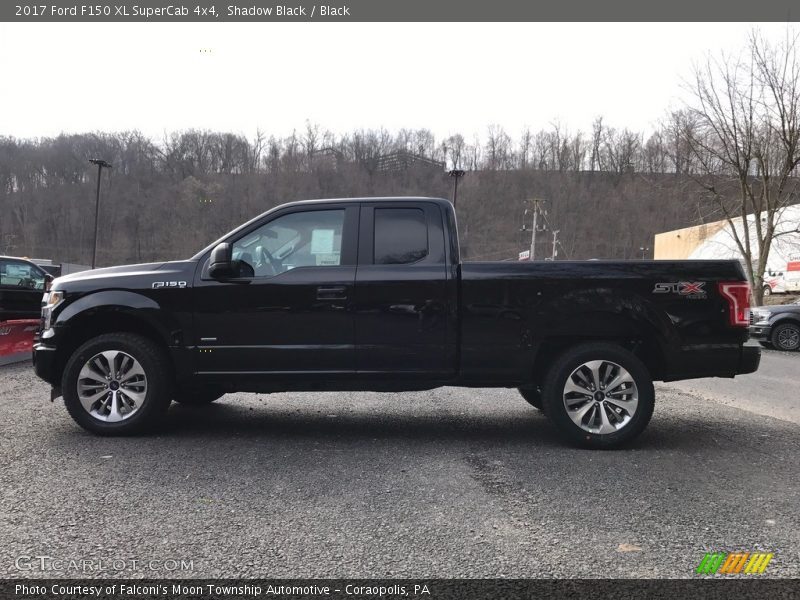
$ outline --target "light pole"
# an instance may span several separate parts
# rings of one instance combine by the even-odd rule
[[[641,257],[644,261],[646,252],[649,252],[650,248],[648,247],[640,247]]]
[[[453,169],[448,172],[448,175],[454,179],[453,205],[455,209],[457,199],[458,181],[465,175],[465,171],[460,169]]]
[[[96,264],[96,259],[98,239],[99,217],[100,191],[102,169],[105,168],[111,169],[112,165],[106,161],[101,159],[94,158],[89,160],[89,162],[98,166],[97,184],[96,191],[96,200],[95,219],[94,238],[93,251],[91,267],[94,269]]]

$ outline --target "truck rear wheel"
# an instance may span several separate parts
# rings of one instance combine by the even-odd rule
[[[541,388],[538,386],[534,386],[530,387],[521,387],[517,389],[521,395],[530,405],[539,410],[542,410],[542,405]]]
[[[133,334],[120,332],[101,335],[86,342],[75,351],[67,362],[62,379],[62,389],[65,405],[72,418],[84,429],[100,435],[123,435],[139,433],[148,429],[157,422],[169,405],[170,396],[169,375],[167,368],[168,358],[163,350],[148,338]]]
[[[651,376],[643,363],[634,355],[620,346],[608,343],[587,343],[572,347],[557,358],[545,377],[542,396],[545,412],[564,436],[574,444],[588,448],[611,448],[632,440],[646,428],[654,410],[654,390]]]

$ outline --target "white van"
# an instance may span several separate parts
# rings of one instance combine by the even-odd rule
[[[793,260],[787,262],[786,270],[783,277],[783,286],[786,292],[800,292],[800,256],[792,256]]]

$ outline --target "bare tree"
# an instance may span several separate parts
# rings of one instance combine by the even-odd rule
[[[789,36],[779,44],[769,43],[755,32],[751,36],[748,50],[744,56],[711,58],[697,68],[691,90],[693,97],[688,107],[696,126],[685,140],[701,170],[695,177],[710,201],[726,218],[734,241],[743,258],[756,303],[763,302],[763,278],[782,209],[797,198],[797,182],[792,176],[800,163],[800,65],[797,52],[798,36]],[[736,220],[741,220],[741,227],[736,227]]]
[[[531,148],[533,141],[533,135],[528,127],[525,127],[521,135],[519,143],[519,167],[523,169],[528,168],[531,152]]]
[[[695,137],[697,125],[694,113],[690,110],[681,110],[671,112],[666,122],[662,126],[666,156],[669,160],[670,168],[676,175],[694,173],[694,168],[691,147],[688,141]]]
[[[603,117],[597,117],[593,123],[592,128],[591,156],[590,163],[590,171],[603,170],[603,167],[601,157],[601,146],[604,135],[603,121]]]
[[[445,140],[444,145],[444,158],[445,162],[449,159],[452,165],[452,168],[457,169],[461,167],[466,145],[464,138],[461,134],[454,134]]]

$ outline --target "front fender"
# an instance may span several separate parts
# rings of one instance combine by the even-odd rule
[[[135,292],[119,290],[105,290],[86,295],[69,304],[55,316],[54,329],[62,331],[102,315],[106,318],[116,316],[123,318],[140,320],[157,334],[168,347],[182,344],[182,331],[179,323],[153,299]]]
[[[796,313],[779,313],[769,321],[769,325],[773,328],[781,324],[790,323],[800,326],[800,314]]]

